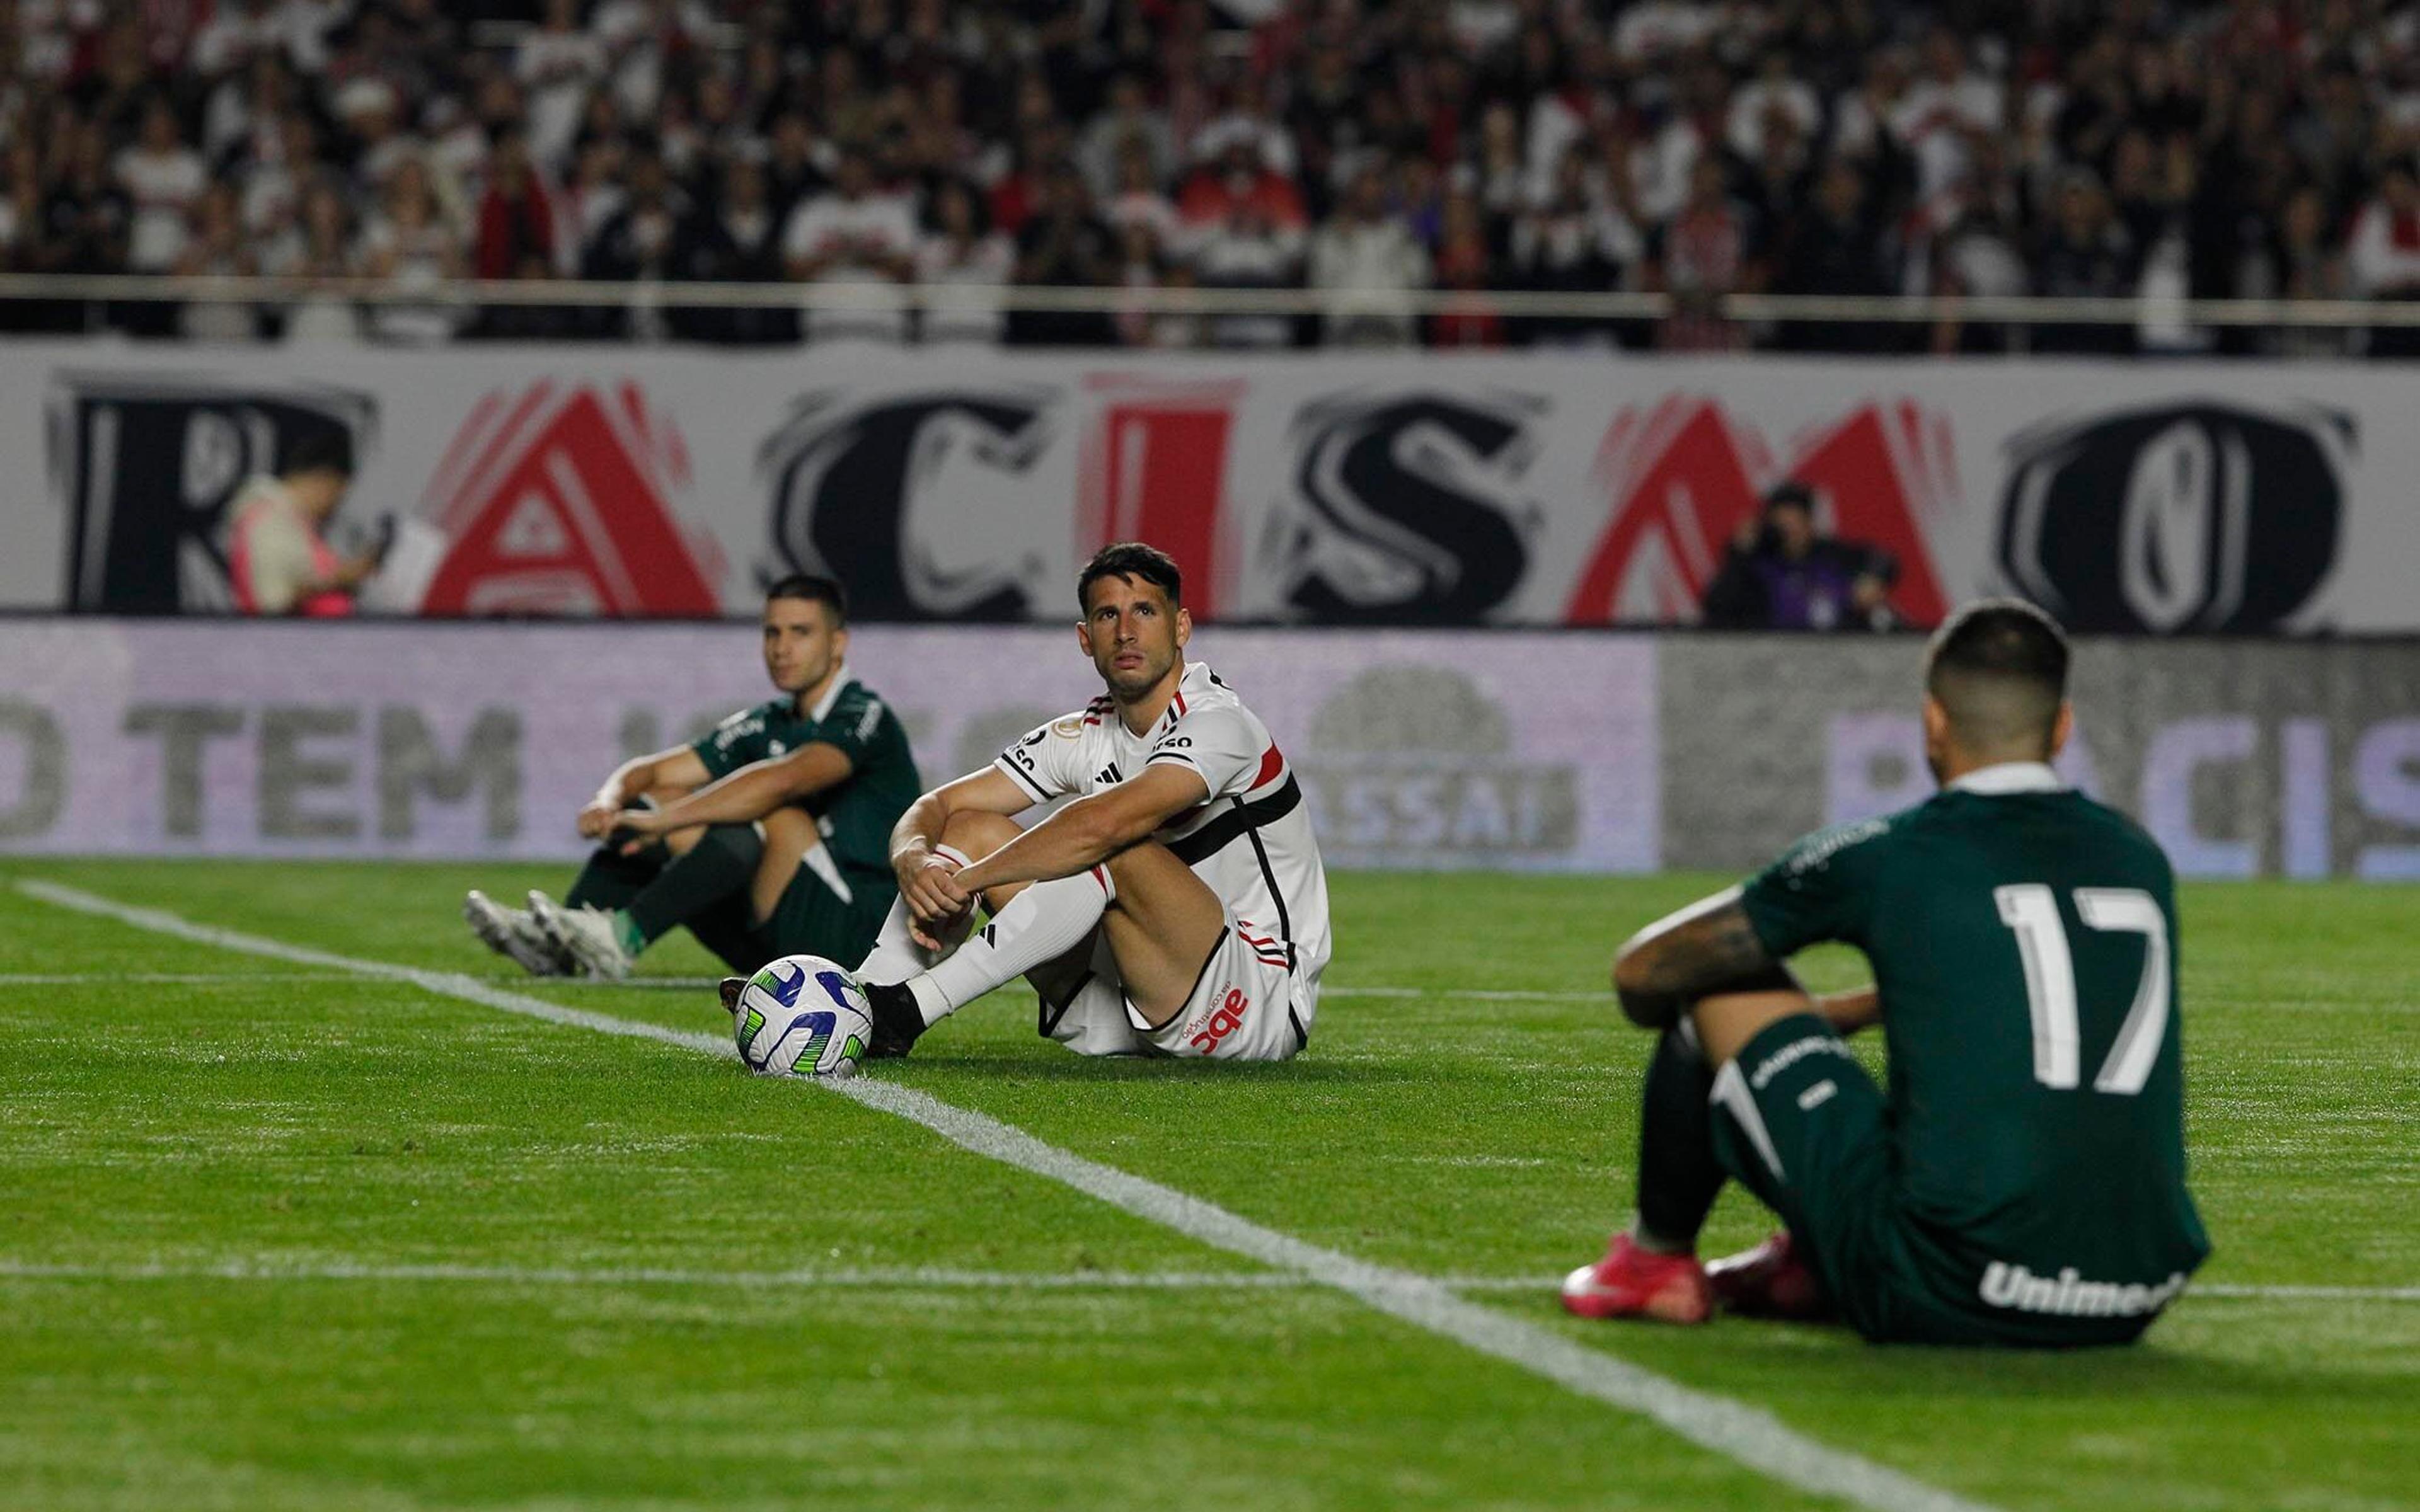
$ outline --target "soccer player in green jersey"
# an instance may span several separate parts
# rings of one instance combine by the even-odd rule
[[[464,915],[480,939],[537,975],[588,974],[618,979],[651,942],[680,924],[737,970],[752,971],[769,957],[812,952],[854,961],[869,950],[897,892],[888,850],[891,828],[923,790],[905,732],[891,708],[849,673],[845,594],[828,579],[794,575],[769,587],[762,617],[764,663],[779,697],[734,714],[699,741],[626,762],[577,817],[581,833],[601,842],[561,904],[533,891],[526,910],[502,908],[474,889],[465,900]]]
[[[2174,891],[2168,860],[2139,826],[2066,787],[2050,766],[2071,730],[2065,638],[2031,605],[1997,599],[1964,609],[1936,635],[1928,653],[1923,716],[1928,761],[1943,791],[1912,810],[1809,836],[1752,879],[1648,927],[1621,949],[1613,982],[1626,1015],[1662,1036],[1645,1074],[1636,1218],[1600,1262],[1574,1273],[1562,1288],[1566,1308],[1580,1315],[1702,1321],[1718,1304],[1746,1314],[1838,1318],[1872,1340],[2069,1347],[2132,1341],[2182,1288],[2210,1248],[2186,1186]],[[1781,1234],[1748,1254],[1701,1268],[1693,1251],[1704,1219],[1726,1179],[1740,1180],[1784,1220]],[[1819,997],[1804,993],[1781,963],[1820,940],[1854,945],[1874,968],[1872,988]],[[1887,1042],[1887,1088],[1877,1088],[1840,1037],[1878,1021]]]

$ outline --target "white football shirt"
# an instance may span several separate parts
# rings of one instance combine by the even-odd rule
[[[1297,781],[1265,726],[1204,662],[1187,664],[1176,695],[1164,716],[1142,736],[1127,731],[1106,694],[1081,710],[1038,727],[1003,751],[994,764],[1038,802],[1097,793],[1136,776],[1148,764],[1175,764],[1201,776],[1210,793],[1204,803],[1177,816],[1153,837],[1188,865],[1222,902],[1238,929],[1283,949],[1297,985],[1297,1005],[1307,1027],[1332,945],[1323,862]]]

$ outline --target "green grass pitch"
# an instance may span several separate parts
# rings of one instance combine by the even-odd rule
[[[806,1084],[748,1077],[727,1059],[514,1015],[403,983],[197,945],[43,902],[16,885],[32,878],[354,959],[461,972],[563,1005],[721,1034],[728,1023],[704,988],[528,983],[472,943],[454,913],[463,887],[559,887],[553,868],[5,861],[0,883],[0,1507],[1792,1507],[1824,1503],[1601,1401]],[[2191,1294],[2133,1350],[2044,1357],[1871,1349],[1831,1330],[1725,1321],[1697,1331],[1577,1323],[1555,1307],[1552,1278],[1591,1257],[1627,1206],[1640,1039],[1597,993],[1613,942],[1716,880],[1346,874],[1334,878],[1339,951],[1310,1052],[1279,1069],[1081,1061],[1034,1036],[1031,995],[1003,993],[875,1072],[1318,1245],[1467,1286],[1465,1297],[1686,1385],[1769,1412],[1797,1432],[1969,1501],[2000,1507],[2420,1507],[2420,889],[2351,886],[2209,886],[2187,891],[2182,952],[2194,1178],[2218,1252]],[[1710,1247],[1749,1242],[1767,1227],[1749,1202],[1726,1198]],[[713,968],[685,939],[648,956],[648,973],[698,979]],[[1815,966],[1828,986],[1855,969],[1838,954]]]

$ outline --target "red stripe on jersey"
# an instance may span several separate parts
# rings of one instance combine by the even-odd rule
[[[1174,695],[1174,706],[1179,717],[1184,717],[1187,712],[1187,704],[1180,688]]]
[[[1273,745],[1264,753],[1259,770],[1249,787],[1257,788],[1273,780],[1283,770],[1283,759],[1278,748]]]

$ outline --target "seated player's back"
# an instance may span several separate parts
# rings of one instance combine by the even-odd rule
[[[2185,1186],[2172,871],[2155,842],[2129,820],[2078,794],[2044,782],[2006,792],[1951,789],[1900,814],[1817,837],[1755,884],[1765,908],[1838,910],[1836,936],[1861,946],[1873,966],[1884,1008],[1894,1150],[1904,1213],[1953,1257],[2012,1285],[2018,1269],[2055,1287],[2069,1269],[2073,1286],[2158,1286],[2195,1268],[2209,1247]],[[2069,1312],[2072,1295],[2025,1310]]]

